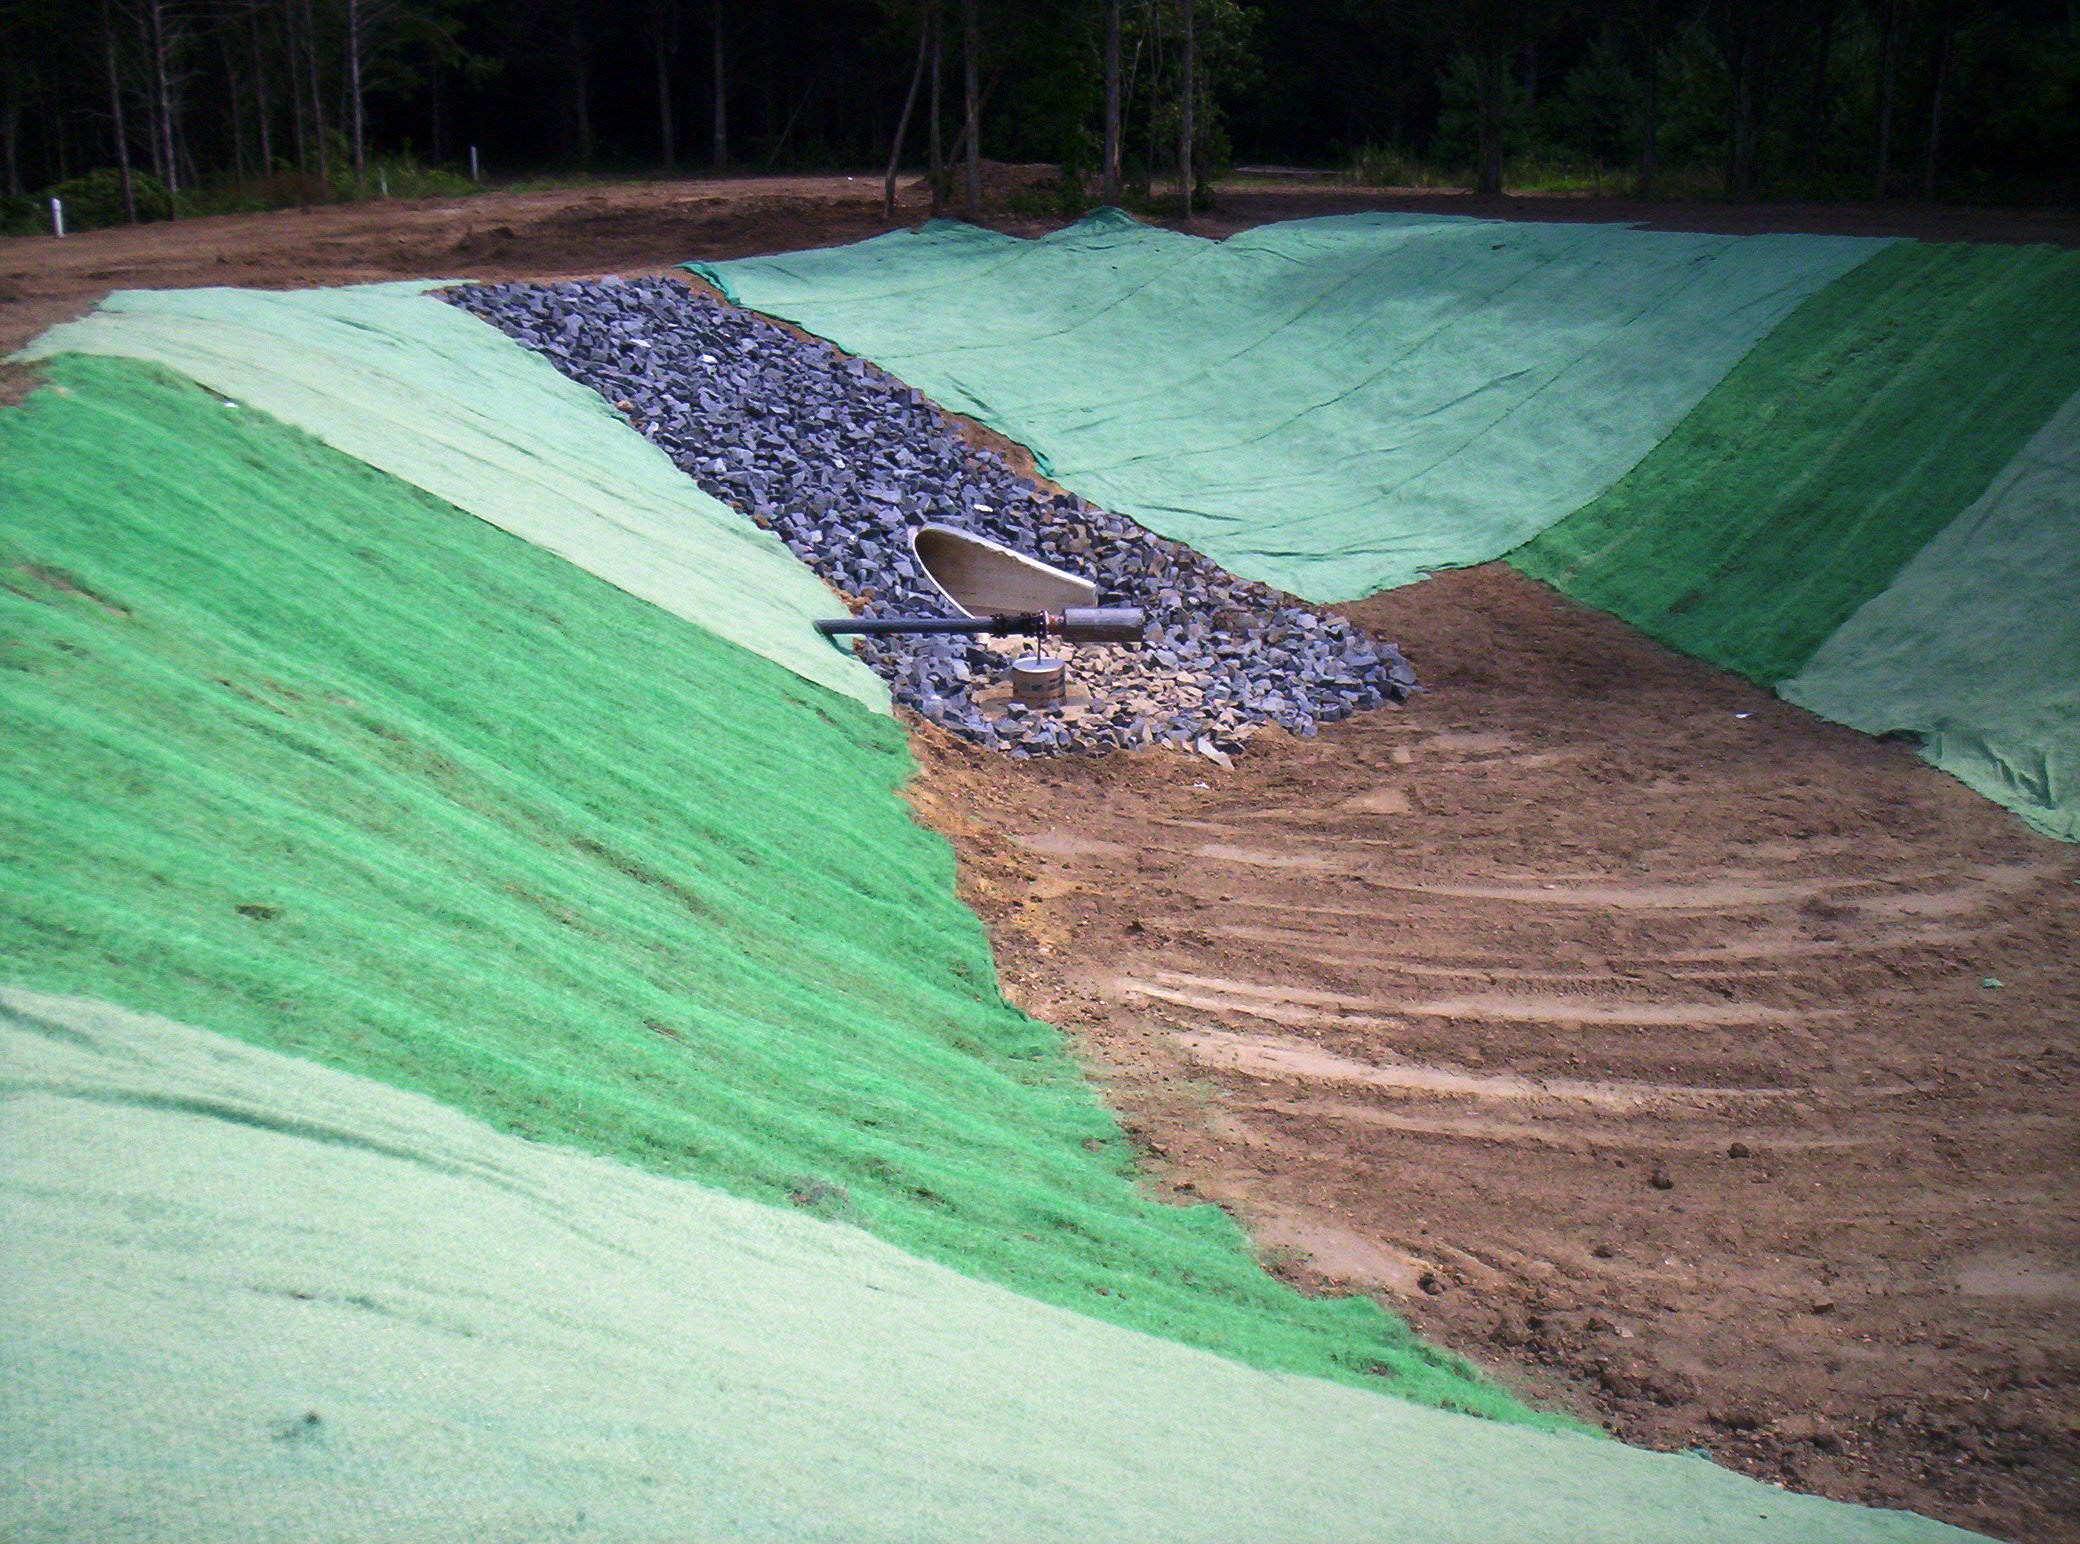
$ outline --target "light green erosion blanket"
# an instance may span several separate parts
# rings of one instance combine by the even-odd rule
[[[848,653],[831,648],[808,624],[838,606],[835,597],[774,538],[702,492],[599,398],[490,326],[426,293],[435,280],[280,293],[230,289],[118,291],[86,318],[48,331],[25,352],[27,358],[74,352],[120,355],[161,363],[557,554],[622,588],[835,690],[885,710],[886,685]]]
[[[953,853],[895,794],[913,769],[901,726],[257,413],[133,360],[59,356],[46,387],[0,416],[0,932],[10,981],[149,1010],[429,1095],[500,1129],[849,1221],[909,1251],[1040,1299],[1271,1369],[1311,1373],[1510,1420],[1556,1427],[1365,1299],[1310,1300],[1271,1277],[1218,1208],[1164,1206],[1141,1187],[1133,1153],[1056,1031],[1003,1002],[981,925],[956,899]]]
[[[0,1386],[0,1532],[15,1541],[455,1541],[774,1539],[1544,1541],[1930,1541],[1968,1537],[1924,1520],[1784,1494],[1694,1459],[1501,1426],[1311,1379],[1274,1375],[1045,1306],[905,1254],[858,1231],[498,1133],[430,1100],[166,1020],[0,987],[0,1324],[9,1366]]]
[[[1593,497],[1633,465],[1762,337],[1807,296],[1883,248],[1883,241],[1811,236],[1730,237],[1395,214],[1363,214],[1264,226],[1217,243],[1153,228],[1111,210],[1033,242],[946,222],[834,249],[692,266],[747,306],[797,322],[1027,445],[1065,486],[1211,555],[1233,570],[1318,602],[1357,598],[1443,568],[1494,559]]]
[[[1862,606],[1780,693],[1814,712],[1871,733],[1910,732],[1922,737],[1928,759],[2050,836],[2080,842],[2080,396],[2075,397],[2039,432],[1974,504],[1912,559],[1889,588]]]

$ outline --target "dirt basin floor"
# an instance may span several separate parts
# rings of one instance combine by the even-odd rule
[[[918,807],[958,843],[968,897],[991,925],[1010,995],[1075,1035],[1146,1151],[1152,1186],[1229,1206],[1288,1277],[1326,1290],[1371,1291],[1511,1384],[1654,1447],[1705,1447],[1723,1462],[1804,1490],[1917,1510],[2012,1538],[2080,1540],[2080,1226],[2073,1112],[2080,983],[2080,852],[2042,839],[1895,745],[1832,727],[1498,568],[1453,574],[1351,608],[1413,657],[1428,694],[1301,741],[1261,738],[1231,773],[1179,755],[1010,764],[919,726]],[[674,261],[827,244],[888,228],[869,177],[665,183],[324,210],[0,243],[0,348],[11,348],[114,287],[224,283],[282,286],[419,276],[532,277],[660,270]],[[1370,206],[1550,218],[1623,218],[1704,230],[1802,229],[2076,243],[2072,215],[1887,207],[1643,205],[1294,190],[1233,193],[1202,231]]]
[[[1075,1034],[1146,1153],[1152,1184],[1224,1204],[1247,1222],[1273,1267],[1306,1286],[1372,1292],[1512,1385],[1654,1448],[1702,1447],[1727,1464],[1804,1491],[1917,1510],[2014,1538],[2080,1538],[2073,1395],[2080,1284],[2072,1112],[2080,977],[2080,853],[2041,838],[1895,744],[1840,730],[1494,566],[1452,574],[1348,609],[1408,650],[1429,692],[1303,740],[1260,740],[1230,773],[1179,755],[1008,766],[932,730],[918,804],[960,847],[969,899],[989,921],[1014,1000]]]

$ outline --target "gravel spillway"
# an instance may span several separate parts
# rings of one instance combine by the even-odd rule
[[[996,452],[969,444],[927,398],[864,362],[666,277],[458,287],[446,296],[546,357],[564,374],[597,390],[707,491],[772,532],[865,615],[946,614],[946,603],[916,564],[909,535],[927,522],[965,528],[1095,580],[1102,604],[1140,606],[1150,614],[1146,648],[1054,645],[1082,692],[1063,708],[1032,709],[999,700],[1010,657],[978,641],[952,636],[862,638],[858,653],[889,681],[895,699],[959,735],[1018,754],[1088,753],[1165,743],[1225,758],[1268,723],[1307,737],[1322,723],[1408,696],[1416,682],[1402,654],[1335,614],[1300,605],[1120,516],[1020,475]]]

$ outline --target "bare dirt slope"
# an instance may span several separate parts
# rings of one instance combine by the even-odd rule
[[[1919,1510],[2016,1538],[2080,1538],[2073,1396],[2080,1295],[2073,1110],[2080,975],[2080,854],[2045,840],[1895,745],[1834,728],[1498,568],[1445,576],[1352,609],[1409,650],[1430,692],[1307,740],[1259,741],[1231,773],[1180,755],[1012,766],[934,735],[918,803],[960,845],[970,899],[991,923],[1010,993],[1081,1040],[1148,1155],[1154,1182],[1231,1207],[1294,1280],[1375,1294],[1533,1396],[1561,1401],[1652,1447],[1706,1447],[1723,1461],[1803,1490]]]

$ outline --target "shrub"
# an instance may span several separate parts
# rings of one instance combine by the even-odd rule
[[[1438,174],[1416,157],[1392,145],[1367,144],[1356,151],[1347,166],[1348,179],[1356,185],[1382,187],[1431,187],[1441,185]]]
[[[113,168],[100,168],[51,187],[33,199],[32,219],[39,228],[46,228],[49,198],[61,199],[67,230],[86,230],[120,225],[127,222],[120,171]],[[171,214],[172,200],[164,184],[148,173],[134,169],[130,176],[138,220],[163,220]]]

